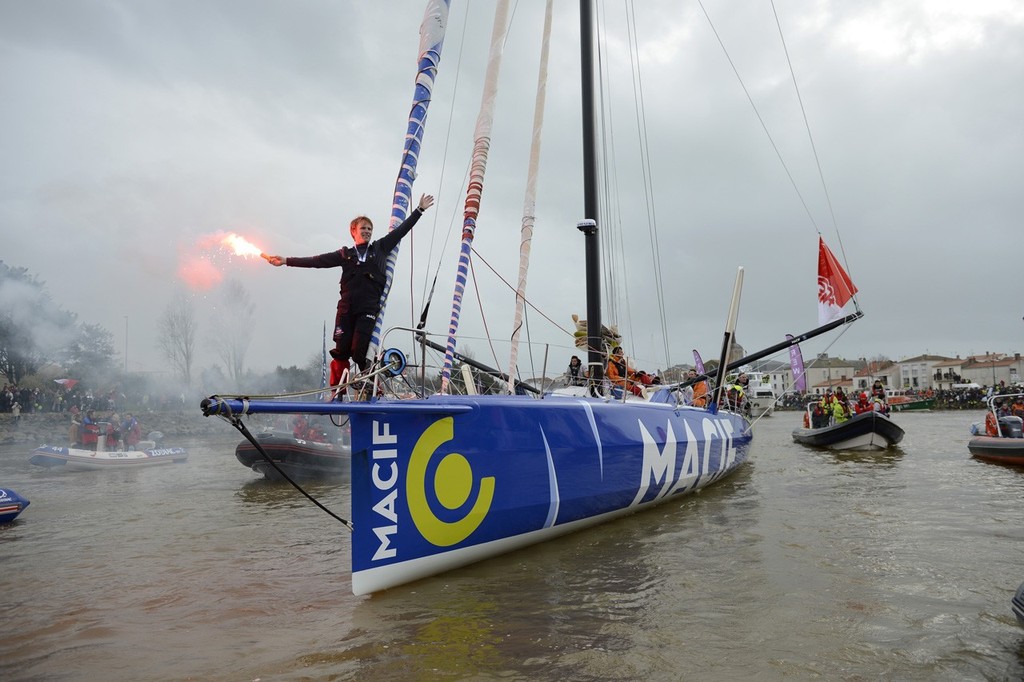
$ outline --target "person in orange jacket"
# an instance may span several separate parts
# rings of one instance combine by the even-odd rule
[[[689,404],[695,407],[703,408],[707,406],[708,394],[708,382],[704,380],[694,382],[691,387],[692,393],[689,397]],[[691,368],[687,374],[687,380],[695,380],[697,377],[697,372],[695,368]]]
[[[629,365],[625,358],[622,346],[616,346],[613,350],[606,371],[606,375],[612,384],[613,396],[621,397],[621,393],[616,394],[616,388],[620,391],[628,391],[637,396],[643,396],[642,390],[636,383],[636,372]]]

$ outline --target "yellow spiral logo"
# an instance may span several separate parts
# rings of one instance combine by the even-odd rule
[[[447,417],[438,420],[423,432],[412,451],[406,486],[406,494],[411,516],[418,530],[427,541],[437,546],[451,546],[467,538],[485,518],[493,500],[495,482],[493,477],[485,477],[480,480],[480,490],[477,498],[466,515],[457,521],[447,522],[438,518],[431,509],[427,497],[427,472],[430,461],[441,445],[453,438],[453,418]],[[448,453],[438,463],[432,484],[437,501],[446,508],[452,510],[458,509],[467,503],[473,487],[472,469],[467,459],[459,453]]]

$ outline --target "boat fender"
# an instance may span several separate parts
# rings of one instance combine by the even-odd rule
[[[985,429],[986,435],[995,437],[999,435],[998,430],[997,421],[995,415],[991,411],[986,414],[985,425]]]
[[[805,411],[803,417],[803,426],[806,430],[810,428],[810,418],[809,414]]]

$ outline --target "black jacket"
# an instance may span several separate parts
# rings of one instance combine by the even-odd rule
[[[364,257],[360,258],[360,251],[355,247],[343,247],[339,250],[308,257],[287,257],[284,264],[293,267],[318,268],[342,267],[338,313],[376,314],[379,309],[380,299],[385,286],[387,257],[416,223],[423,213],[417,206],[402,224],[381,238],[365,246]]]

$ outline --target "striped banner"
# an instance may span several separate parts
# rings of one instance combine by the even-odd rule
[[[515,390],[515,379],[517,371],[519,340],[523,317],[529,263],[535,216],[536,190],[546,94],[550,35],[553,7],[553,0],[547,0],[545,15],[534,117],[533,133],[528,170],[527,186],[525,194],[521,232],[519,275],[516,294],[516,301],[508,376],[508,393],[513,394]]]
[[[395,188],[389,232],[400,225],[408,215],[414,181],[429,106],[440,60],[448,20],[449,0],[429,0],[420,29],[420,51],[412,108],[410,113],[401,165]],[[398,245],[389,255],[386,264],[386,281],[367,356],[372,358],[379,347],[383,320],[387,301],[393,279],[399,249]]]
[[[474,136],[474,146],[464,211],[464,225],[450,321],[440,391],[443,395],[447,393],[455,353],[456,339],[463,297],[468,276],[470,253],[482,196],[484,174],[486,169],[493,119],[494,104],[497,96],[497,82],[500,69],[504,41],[507,30],[509,5],[508,0],[500,0],[496,10],[482,100]]]

